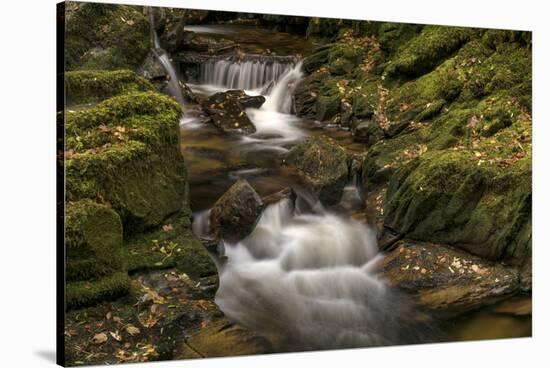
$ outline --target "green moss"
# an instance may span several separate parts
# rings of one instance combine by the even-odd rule
[[[70,3],[67,7],[65,34],[65,63],[67,71],[78,68],[85,69],[116,69],[123,68],[138,69],[150,50],[150,39],[149,22],[143,11],[143,7],[123,5],[87,3]]]
[[[99,279],[83,281],[68,282],[66,285],[66,304],[68,308],[80,307],[90,305],[102,301],[115,299],[127,293],[130,287],[130,280],[126,272],[117,272]]]
[[[306,141],[294,146],[285,157],[284,162],[296,170],[305,185],[313,191],[323,203],[333,204],[339,201],[342,191],[348,179],[348,157],[345,150],[340,146],[331,141],[321,138],[311,138]]]
[[[188,213],[182,212],[167,219],[159,229],[131,237],[125,242],[129,272],[150,269],[158,269],[174,267],[194,278],[206,277],[216,275],[216,267],[205,248],[196,237],[189,228],[190,224]]]
[[[120,219],[117,213],[105,206],[86,199],[76,202],[71,202],[67,204],[65,220],[66,270],[66,280],[75,281],[101,277],[123,269],[122,238],[122,227]]]
[[[116,96],[106,100],[91,109],[70,113],[67,118],[66,129],[66,144],[69,151],[66,162],[66,182],[67,198],[72,201],[82,198],[97,198],[110,204],[122,219],[125,233],[139,231],[157,225],[167,216],[181,209],[186,189],[186,171],[179,147],[179,127],[178,120],[181,113],[180,107],[173,99],[151,92],[139,92]]]
[[[89,71],[91,70],[79,70],[65,73],[65,91],[68,104],[80,104],[84,103],[97,102],[113,96],[129,92],[146,91],[153,91],[154,87],[146,80],[129,70],[117,70],[113,71],[99,70]]]
[[[388,77],[414,77],[423,74],[432,69],[447,57],[456,51],[476,33],[473,29],[456,27],[436,26],[425,26],[420,34],[409,42],[403,45],[395,54],[391,61],[386,68],[385,73]]]

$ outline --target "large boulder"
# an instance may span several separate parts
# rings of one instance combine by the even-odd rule
[[[496,262],[492,262],[448,246],[430,243],[405,240],[398,242],[394,250],[383,257],[378,265],[378,273],[389,285],[397,287],[411,294],[416,302],[423,306],[447,316],[461,314],[480,307],[491,304],[508,297],[519,291],[520,287],[518,270]]]
[[[332,205],[338,203],[349,177],[348,156],[344,148],[329,140],[315,137],[317,138],[312,138],[293,147],[286,156],[284,160],[285,164],[293,168],[296,172],[302,184],[314,193],[325,204]]]
[[[264,96],[247,96],[243,90],[229,90],[231,91],[217,93],[202,101],[203,108],[210,117],[214,125],[224,132],[228,133],[249,134],[253,133],[257,130],[245,112],[245,108],[259,108],[265,101]]]
[[[254,189],[245,179],[241,179],[231,186],[228,191],[223,194],[214,205],[210,212],[210,228],[214,236],[231,242],[235,242],[244,238],[252,232],[264,208],[264,205],[259,195]]]
[[[493,260],[502,260],[519,265],[531,254],[531,160],[529,156],[523,155],[504,170],[496,164],[486,164],[475,156],[477,152],[459,151],[428,152],[401,168],[392,176],[387,193],[385,209],[385,224],[396,231],[413,239],[449,244],[485,258]]]
[[[65,239],[66,257],[65,272],[67,284],[66,293],[66,302],[68,307],[74,307],[86,305],[99,301],[114,298],[127,292],[129,288],[129,280],[127,276],[124,262],[122,236],[122,226],[119,215],[111,209],[88,199],[75,202],[69,202],[66,207],[65,218]]]
[[[108,98],[90,109],[68,112],[66,119],[66,146],[65,159],[67,200],[74,201],[84,198],[91,198],[110,206],[121,216],[125,234],[142,231],[158,225],[168,216],[179,211],[183,208],[187,193],[186,171],[180,150],[179,119],[181,108],[173,99],[153,92],[131,92]]]

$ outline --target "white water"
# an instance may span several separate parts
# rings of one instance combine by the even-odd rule
[[[230,318],[258,332],[284,340],[302,349],[332,348],[383,345],[397,342],[391,315],[396,306],[391,303],[395,301],[393,294],[374,275],[372,269],[378,258],[375,232],[362,224],[321,210],[316,213],[295,213],[292,204],[288,199],[267,207],[253,232],[245,239],[237,244],[225,246],[226,263],[220,267],[220,284],[215,301]]]
[[[171,95],[174,97],[183,108],[185,105],[185,100],[182,93],[181,88],[179,84],[179,78],[171,61],[167,53],[161,48],[159,39],[158,35],[155,30],[154,21],[154,17],[151,8],[149,8],[149,18],[151,27],[151,31],[153,42],[154,47],[152,51],[162,65],[165,70],[168,74],[169,78],[168,83],[168,89]]]
[[[205,84],[222,87],[226,89],[237,89],[252,90],[260,88],[271,83],[277,82],[282,75],[293,66],[291,63],[283,63],[272,60],[250,60],[246,61],[218,60],[210,60],[200,65],[200,74],[199,79],[201,84]]]

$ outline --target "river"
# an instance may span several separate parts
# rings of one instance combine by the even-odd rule
[[[268,207],[251,235],[237,244],[225,244],[225,262],[218,261],[220,284],[215,301],[228,317],[270,338],[281,351],[405,344],[409,343],[531,336],[531,316],[520,311],[530,304],[530,298],[518,298],[444,322],[422,311],[408,301],[407,296],[387,287],[371,269],[379,257],[375,231],[356,215],[365,212],[364,199],[351,181],[340,204],[329,209],[314,198],[303,195],[294,207],[287,199]],[[303,76],[299,60],[290,61],[293,56],[307,54],[315,46],[302,37],[253,27],[217,26],[191,26],[186,28],[200,34],[231,39],[242,45],[245,55],[238,60],[215,58],[203,64],[193,80],[185,80],[196,95],[204,97],[228,89],[243,89],[250,95],[262,95],[267,99],[260,109],[249,108],[246,112],[258,131],[250,136],[227,135],[202,119],[196,105],[187,104],[181,123],[181,147],[188,169],[191,205],[195,216],[195,230],[201,235],[209,207],[239,178],[245,178],[262,197],[295,184],[293,177],[281,164],[283,155],[294,145],[310,136],[322,135],[330,137],[350,152],[365,153],[365,145],[352,141],[349,131],[298,118],[292,112],[292,90]],[[260,59],[254,55],[267,49],[278,57]]]

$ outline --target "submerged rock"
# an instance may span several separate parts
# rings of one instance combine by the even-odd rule
[[[254,133],[256,129],[244,110],[250,107],[258,108],[266,101],[263,96],[247,96],[243,90],[230,90],[230,91],[217,93],[202,101],[203,108],[211,118],[214,125],[224,132],[228,133],[249,134]]]
[[[285,157],[285,164],[295,169],[300,181],[320,199],[322,203],[332,205],[338,203],[348,179],[348,157],[344,149],[340,146],[326,139],[320,138],[312,138],[293,147]]]
[[[495,262],[491,262],[445,245],[404,240],[399,241],[395,250],[384,256],[379,265],[379,274],[392,286],[396,286],[413,294],[417,302],[433,310],[439,311],[446,315],[460,314],[490,304],[514,294],[519,291],[519,283],[518,270]]]
[[[244,238],[252,232],[265,206],[260,197],[254,189],[245,179],[241,179],[231,186],[228,191],[223,194],[214,205],[210,212],[210,228],[215,237],[224,239],[231,242],[235,242]]]

